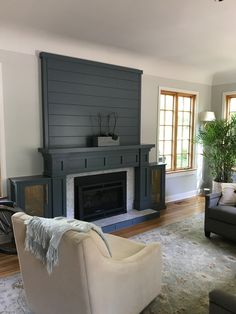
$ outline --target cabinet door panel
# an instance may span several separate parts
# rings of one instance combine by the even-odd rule
[[[165,203],[165,164],[158,164],[154,166],[151,166],[151,194],[152,204],[153,208],[158,209],[162,209],[166,208]]]
[[[24,208],[26,213],[33,216],[39,216],[44,217],[45,215],[45,208],[48,204],[48,185],[46,184],[42,184],[38,185],[33,185],[25,186],[24,189]]]
[[[160,169],[155,169],[155,172],[154,170],[151,172],[152,176],[151,175],[152,189],[152,201],[155,203],[160,203],[161,199],[161,173]]]
[[[129,165],[133,165],[137,166],[139,162],[139,157],[138,152],[133,152],[131,153],[127,153],[125,154],[123,160],[124,158],[123,164],[129,166]]]

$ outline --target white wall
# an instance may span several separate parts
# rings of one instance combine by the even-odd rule
[[[0,63],[2,63],[3,97],[5,129],[6,155],[6,174],[8,178],[11,177],[38,174],[42,173],[42,158],[36,149],[42,145],[41,141],[42,137],[41,106],[39,84],[39,67],[37,57],[30,55],[0,50]]]
[[[4,45],[4,49],[0,49],[0,60],[2,64],[3,86],[4,113],[6,142],[6,173],[7,177],[41,174],[43,169],[42,157],[37,151],[38,147],[42,146],[42,131],[40,69],[38,57],[38,51],[46,51],[99,61],[144,69],[142,88],[142,103],[141,112],[142,116],[141,127],[141,143],[151,143],[156,144],[158,87],[162,86],[199,92],[199,111],[209,108],[211,100],[211,90],[209,77],[196,70],[145,58],[123,51],[82,43],[73,43],[64,40],[32,37],[18,37],[18,46],[13,37],[3,36],[0,30],[0,48]],[[197,174],[192,172],[189,176],[167,176],[167,199],[171,200],[191,195],[197,188]],[[151,153],[151,161],[156,161],[157,152],[155,148]],[[201,81],[205,84],[197,83],[192,83],[192,81]]]
[[[167,62],[163,60],[120,49],[87,42],[63,38],[50,35],[50,34],[31,32],[25,29],[23,30],[12,27],[5,28],[1,27],[0,30],[0,50],[12,51],[35,56],[37,52],[42,51],[69,56],[81,58],[113,64],[141,69],[147,74],[151,75],[155,75],[166,78],[179,79],[191,82],[198,82],[206,84],[211,84],[212,80],[212,75],[207,71],[190,66]]]

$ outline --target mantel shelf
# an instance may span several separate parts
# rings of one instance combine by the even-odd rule
[[[141,149],[150,149],[156,146],[153,144],[142,144],[140,145],[132,145],[118,146],[114,146],[94,147],[81,147],[57,148],[39,148],[38,151],[43,154],[59,154],[80,153],[101,152],[120,151],[124,150]]]

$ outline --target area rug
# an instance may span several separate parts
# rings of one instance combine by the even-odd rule
[[[208,313],[208,293],[214,288],[220,288],[232,292],[236,294],[236,245],[213,234],[210,240],[205,237],[203,231],[203,214],[198,214],[185,220],[166,226],[160,227],[133,237],[132,239],[146,243],[150,243],[154,241],[161,243],[163,256],[163,273],[161,293],[141,314],[180,314],[184,313],[199,314],[203,314]],[[0,278],[0,314],[31,314],[26,303],[22,281],[20,275],[16,275],[6,278]]]
[[[158,228],[136,236],[132,239],[146,243],[150,243],[154,241],[161,243],[163,255],[163,261],[162,286],[161,293],[141,314],[180,314],[184,313],[189,314],[204,314],[209,313],[208,295],[211,290],[215,288],[219,288],[236,294],[236,244],[226,240],[216,235],[211,234],[211,239],[204,237],[204,218],[203,214],[198,214],[183,221],[172,224],[165,227]]]

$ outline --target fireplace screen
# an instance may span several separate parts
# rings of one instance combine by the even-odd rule
[[[79,177],[75,178],[75,218],[85,220],[94,220],[100,218],[106,217],[117,214],[126,212],[126,172],[118,172],[116,173],[112,173],[99,175],[95,175],[83,177]]]

